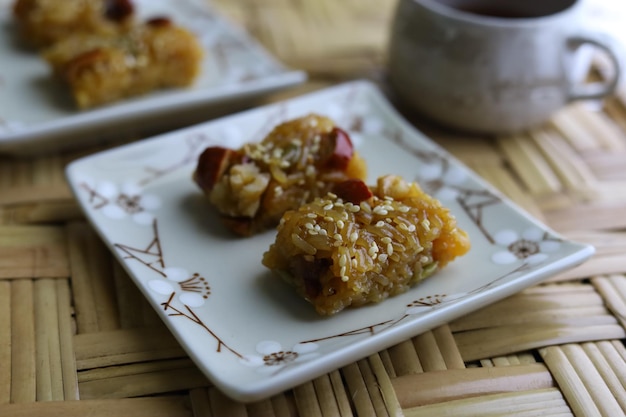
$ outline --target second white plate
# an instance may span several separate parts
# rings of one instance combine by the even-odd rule
[[[206,120],[203,114],[225,105],[236,106],[245,99],[302,82],[306,79],[305,73],[288,69],[274,58],[245,32],[229,22],[207,6],[204,0],[134,0],[139,20],[155,16],[169,16],[175,23],[192,31],[197,35],[205,49],[202,73],[192,88],[161,91],[86,111],[77,110],[67,89],[51,76],[47,64],[35,53],[21,46],[16,25],[12,20],[11,9],[12,0],[0,0],[0,153],[28,153],[64,147],[76,142],[82,145],[117,134],[124,130],[143,129],[147,126],[155,130],[173,125],[180,125],[179,120],[197,121]]]

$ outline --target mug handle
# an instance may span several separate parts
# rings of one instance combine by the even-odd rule
[[[591,33],[586,33],[583,35],[570,36],[567,40],[568,47],[572,50],[584,44],[590,44],[600,49],[606,53],[613,67],[612,77],[608,80],[604,82],[598,82],[585,85],[584,84],[576,85],[570,85],[569,100],[600,99],[613,93],[617,87],[620,77],[621,68],[620,61],[613,48],[607,45],[607,39],[601,39],[601,36]]]

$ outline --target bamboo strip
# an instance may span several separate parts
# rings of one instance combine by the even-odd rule
[[[526,188],[534,195],[540,195],[554,193],[558,192],[562,190],[562,185],[550,167],[534,144],[526,137],[517,136],[513,137],[506,137],[498,139],[498,146],[517,175],[523,182]]]
[[[64,399],[61,358],[59,334],[59,323],[56,287],[54,281],[49,279],[42,279],[34,282],[34,299],[36,355],[36,373],[37,401],[58,401]]]
[[[335,370],[329,373],[330,382],[333,388],[335,400],[337,401],[338,412],[337,416],[348,417],[352,416],[352,411],[349,399],[339,370]]]
[[[623,167],[623,163],[626,158],[626,152],[622,151],[620,152],[592,152],[581,155],[587,165],[598,179],[602,181],[615,181],[624,180],[626,177]]]
[[[598,345],[600,343],[581,343],[582,348],[594,367],[600,375],[603,381],[610,391],[610,395],[616,400],[623,412],[626,412],[626,387],[622,385],[618,377],[617,372],[626,369],[626,363],[623,361],[613,362],[609,363],[607,359],[603,354]]]
[[[165,327],[158,328],[142,328],[84,333],[74,336],[74,341],[76,360],[76,365],[79,370],[138,362],[143,362],[161,359],[182,358],[187,356],[176,340]]]
[[[142,294],[123,268],[119,262],[113,262],[113,275],[115,286],[115,292],[120,320],[120,326],[123,328],[134,328],[146,326],[143,312],[145,311],[147,302]],[[148,305],[148,307],[153,313],[154,309]]]
[[[11,283],[8,281],[0,281],[0,404],[10,403],[11,397],[12,363],[12,341],[11,332],[12,328],[11,319],[12,302],[11,295]]]
[[[566,233],[565,236],[569,239],[589,244],[595,247],[596,255],[612,255],[623,254],[626,250],[626,233],[622,232],[608,232],[589,230],[580,230],[578,231],[571,231]]]
[[[590,260],[579,266],[567,271],[563,272],[552,277],[544,282],[572,281],[578,279],[584,279],[593,276],[604,274],[613,274],[620,273],[626,270],[626,259],[624,259],[623,255],[599,256],[594,255]]]
[[[389,416],[389,411],[386,406],[379,384],[373,371],[371,363],[372,361],[371,357],[366,360],[361,360],[357,362],[365,386],[369,395],[371,406],[368,410],[367,414],[363,414],[363,412],[357,410],[358,415],[382,416],[385,417]]]
[[[71,295],[68,280],[57,280],[55,283],[56,286],[57,300],[58,329],[60,342],[61,368],[63,387],[63,398],[66,400],[79,400],[78,389],[77,371],[74,351],[72,318]]]
[[[412,341],[407,340],[390,347],[387,351],[391,360],[395,374],[398,376],[420,373],[425,372],[421,364],[414,345]]]
[[[589,111],[587,107],[582,102],[576,102],[569,106],[569,110],[576,119],[580,121],[583,126],[589,131],[599,143],[603,149],[610,151],[622,151],[626,149],[626,142],[624,134],[610,117],[606,113],[598,111]]]
[[[554,377],[575,415],[601,415],[599,410],[593,400],[590,393],[587,390],[573,366],[568,360],[561,347],[555,346],[538,350]]]
[[[49,224],[67,222],[73,220],[83,219],[84,215],[78,206],[74,201],[53,201],[45,203],[22,204],[17,206],[9,206],[4,208],[3,218],[3,222],[9,224]]]
[[[19,280],[11,282],[11,359],[11,403],[28,403],[36,401],[36,367],[34,313],[33,284],[31,280]]]
[[[342,368],[341,371],[345,381],[350,397],[355,408],[356,414],[360,417],[368,417],[373,415],[373,405],[370,397],[368,393],[368,388],[365,383],[358,363],[354,362]]]
[[[243,417],[248,417],[248,413],[244,404],[236,402],[227,397],[218,390],[214,388],[208,390],[212,413],[212,414],[216,416]]]
[[[376,380],[376,382],[371,385],[370,391],[374,393],[378,392],[380,393],[385,412],[381,411],[376,414],[377,416],[388,415],[392,417],[399,417],[403,416],[402,409],[395,392],[395,390],[391,380],[385,369],[383,362],[379,355],[372,355],[367,359]]]
[[[265,400],[254,402],[246,405],[247,417],[271,417],[276,416],[271,400]]]
[[[340,413],[338,402],[335,396],[334,388],[330,379],[330,375],[328,374],[317,378],[312,381],[315,390],[317,401],[319,405],[322,416],[338,416]]]
[[[465,365],[457,346],[450,328],[447,324],[438,327],[432,330],[434,336],[445,363],[447,369],[464,369]]]
[[[295,402],[293,399],[293,395],[292,391],[288,391],[281,394],[273,396],[270,400],[271,400],[273,408],[275,411],[276,416],[284,417],[299,417],[297,408],[295,406]]]
[[[163,396],[159,397],[134,398],[111,400],[103,399],[76,401],[35,402],[28,404],[0,404],[0,415],[16,417],[30,417],[34,416],[45,417],[82,417],[86,416],[93,417],[117,417],[122,416],[145,417],[194,417],[189,409],[186,396]]]
[[[391,378],[395,377],[396,375],[390,355],[388,350],[385,350],[378,352],[386,372]]]
[[[593,284],[605,300],[607,306],[619,322],[626,327],[626,286],[624,283],[626,280],[625,276],[615,276],[597,276],[592,279]]]
[[[543,156],[550,164],[556,174],[569,190],[574,190],[580,195],[588,199],[595,195],[595,187],[598,181],[578,153],[567,144],[564,139],[555,133],[545,130],[530,131],[530,136],[534,143],[542,152]]]
[[[208,388],[196,388],[189,391],[189,396],[193,417],[215,417],[211,410]]]
[[[447,370],[445,361],[437,345],[437,343],[432,331],[427,331],[413,338],[413,342],[421,364],[425,372],[428,372],[438,370]]]
[[[610,417],[624,413],[600,374],[595,366],[580,345],[569,344],[561,347],[565,355],[574,367],[586,389],[589,393],[603,416]]]
[[[444,417],[474,417],[478,416],[485,417],[534,417],[538,415],[550,417],[572,416],[571,411],[556,388],[528,392],[499,394],[463,399],[442,403],[404,409],[405,417],[429,417],[433,416]]]
[[[53,201],[66,200],[73,200],[73,196],[69,188],[66,183],[29,186],[15,187],[3,190],[0,194],[0,206],[35,203],[39,204]]]
[[[604,202],[600,201],[584,205],[574,205],[564,209],[556,210],[544,211],[545,218],[550,226],[558,231],[563,232],[574,230],[617,230],[626,228],[626,217],[622,215],[626,207],[626,203],[622,203]]]
[[[601,145],[594,136],[576,117],[569,107],[560,111],[553,116],[550,123],[560,132],[562,136],[568,140],[574,148],[580,153],[601,148]]]
[[[194,364],[190,359],[180,359],[164,360],[129,364],[121,366],[113,366],[80,371],[78,377],[80,383],[89,382],[113,378],[151,373],[155,373],[180,369],[194,368]]]
[[[299,414],[306,417],[321,417],[323,416],[320,404],[317,400],[315,389],[312,381],[309,381],[298,386],[293,389],[294,397]]]
[[[399,377],[391,381],[403,409],[411,408],[428,404],[443,403],[464,398],[490,395],[499,393],[538,390],[554,387],[554,382],[547,368],[542,364],[500,367],[472,368],[428,372],[421,374]]]
[[[192,363],[185,366],[181,363],[179,367],[163,367],[150,371],[143,364],[133,365],[126,365],[123,370],[114,370],[110,372],[94,372],[90,377],[97,375],[101,378],[84,380],[83,376],[84,372],[79,373],[79,389],[81,399],[112,398],[124,398],[187,390],[195,388],[206,387],[210,385],[204,375]]]
[[[613,339],[620,339],[626,337],[626,330],[617,324],[609,325],[579,326],[536,326],[525,324],[527,325],[514,325],[506,327],[489,328],[482,330],[463,332],[454,335],[459,349],[465,361],[477,360],[483,358],[498,356],[542,347],[567,343]]]
[[[94,332],[119,328],[119,319],[117,315],[117,304],[115,299],[114,282],[111,278],[112,274],[111,259],[108,251],[89,226],[83,223],[70,223],[67,227],[70,265],[72,270],[72,284],[76,313],[77,324],[79,333]]]
[[[622,388],[626,388],[626,353],[622,341],[600,341],[596,343],[598,349],[609,364],[612,372],[614,372]],[[620,402],[622,401],[620,397]]]
[[[64,236],[61,228],[46,226],[3,226],[0,230],[0,279],[9,278],[69,277],[69,267],[67,261],[67,252],[65,247]]]

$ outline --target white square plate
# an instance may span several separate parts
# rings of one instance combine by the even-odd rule
[[[237,400],[248,401],[270,396],[373,353],[512,294],[547,277],[585,261],[594,252],[592,247],[565,240],[524,213],[400,117],[374,85],[359,80],[279,103],[265,106],[90,156],[72,163],[66,171],[70,184],[87,217],[200,369],[224,392]],[[326,115],[350,132],[355,146],[368,163],[369,181],[383,174],[397,174],[419,182],[451,209],[472,240],[472,251],[406,293],[378,304],[344,311],[332,317],[319,317],[311,306],[261,264],[262,255],[274,239],[274,230],[249,238],[236,238],[226,231],[191,178],[199,153],[207,146],[217,144],[235,148],[246,142],[260,140],[278,123],[313,112]]]
[[[15,153],[29,153],[76,143],[84,144],[116,134],[125,129],[136,129],[147,124],[156,128],[174,123],[183,117],[205,120],[202,116],[209,110],[224,103],[241,103],[245,99],[302,82],[307,77],[303,72],[290,70],[282,65],[247,34],[209,8],[204,0],[133,0],[139,21],[156,16],[169,16],[173,22],[190,30],[196,34],[205,50],[201,74],[191,88],[160,91],[85,111],[78,110],[72,100],[68,89],[52,77],[46,62],[35,53],[22,45],[11,11],[12,0],[0,0],[0,152]]]

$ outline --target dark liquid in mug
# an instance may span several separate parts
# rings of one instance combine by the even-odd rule
[[[443,4],[460,11],[482,16],[509,19],[535,18],[549,15],[560,12],[574,5],[577,0],[436,0]]]
[[[461,11],[468,13],[490,17],[519,19],[522,18],[533,18],[542,16],[542,13],[533,13],[530,11],[517,10],[512,8],[493,6],[480,6],[470,7],[472,6],[464,7],[455,7]]]

